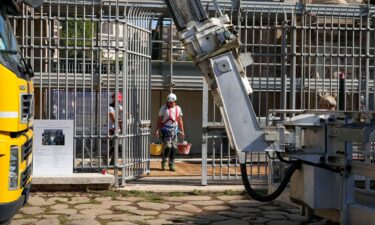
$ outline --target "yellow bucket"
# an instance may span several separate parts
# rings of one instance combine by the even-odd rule
[[[151,144],[150,145],[150,154],[156,156],[160,156],[162,153],[163,148],[163,144],[157,144],[153,143]]]

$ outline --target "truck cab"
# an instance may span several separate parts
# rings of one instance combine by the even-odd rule
[[[32,154],[33,132],[32,128],[34,91],[32,82],[33,72],[26,62],[21,53],[8,18],[9,14],[18,12],[18,5],[23,2],[11,0],[0,1],[0,225],[9,224],[11,219],[17,212],[27,201],[31,184],[32,164]]]

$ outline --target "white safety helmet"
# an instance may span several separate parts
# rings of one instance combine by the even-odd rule
[[[177,101],[177,97],[174,93],[170,93],[167,97],[167,101],[169,102],[173,102]]]

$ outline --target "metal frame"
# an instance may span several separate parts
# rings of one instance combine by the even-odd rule
[[[113,169],[116,185],[124,185],[126,180],[138,177],[142,174],[149,172],[149,151],[151,78],[151,49],[150,42],[152,13],[130,4],[123,4],[118,1],[89,0],[85,1],[63,1],[51,0],[45,2],[41,8],[36,10],[24,6],[22,10],[22,16],[13,17],[13,25],[23,54],[34,69],[35,73],[34,82],[36,101],[35,119],[57,119],[61,120],[74,119],[74,168],[75,172],[92,171],[99,171],[103,169]],[[109,108],[112,93],[123,93],[123,103],[115,105],[115,131],[112,136],[109,132]],[[114,157],[114,164],[109,163],[113,151]],[[116,94],[116,103],[119,98]]]

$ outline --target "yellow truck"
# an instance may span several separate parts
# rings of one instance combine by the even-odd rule
[[[32,154],[33,132],[32,128],[34,91],[32,82],[33,72],[22,56],[19,49],[11,26],[8,20],[8,14],[19,13],[19,5],[24,2],[32,7],[38,7],[44,2],[39,0],[26,0],[22,1],[16,0],[1,0],[0,3],[0,225],[9,224],[11,219],[17,212],[27,201],[31,184],[32,164]]]

